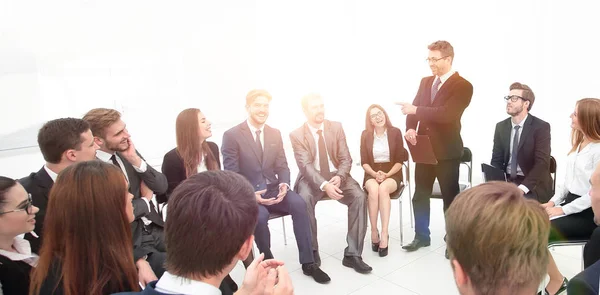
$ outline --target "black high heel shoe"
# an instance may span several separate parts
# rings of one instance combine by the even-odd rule
[[[388,255],[389,241],[389,234],[388,236],[388,246],[384,248],[378,248],[378,252],[380,257],[384,257]]]
[[[374,252],[378,252],[379,250],[379,243],[381,242],[378,242],[376,243],[372,242],[372,251]],[[379,235],[378,233],[378,238],[380,241]]]

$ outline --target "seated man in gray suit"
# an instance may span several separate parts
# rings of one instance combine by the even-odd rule
[[[315,215],[315,204],[326,195],[348,206],[348,231],[347,238],[348,246],[345,250],[342,265],[355,269],[358,273],[368,273],[373,269],[362,260],[362,254],[367,224],[366,196],[360,186],[350,175],[352,160],[348,149],[344,132],[340,123],[324,120],[324,104],[320,95],[312,94],[302,97],[302,105],[307,121],[304,125],[289,134],[299,170],[299,174],[294,189],[306,202],[311,225],[313,250],[315,254],[315,260],[319,263],[317,235],[317,225]]]

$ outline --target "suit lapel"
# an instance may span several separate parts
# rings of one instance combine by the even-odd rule
[[[329,160],[331,160],[333,164],[334,163],[334,159],[336,159],[336,157],[334,157],[334,146],[335,136],[330,123],[330,122],[326,120],[325,119],[324,124],[325,142],[328,154]]]
[[[313,161],[316,157],[316,142],[315,142],[313,134],[311,132],[309,126],[308,128],[308,123],[305,123],[304,130],[304,138],[308,145],[310,149],[311,155],[312,153]]]
[[[374,135],[373,131],[368,134],[366,134],[366,143],[365,141],[367,151],[367,155],[369,158],[369,163],[370,163],[374,162],[373,153]]]
[[[264,134],[263,158],[262,164],[263,170],[267,165],[268,160],[270,160],[270,156],[274,156],[277,154],[273,150],[271,146],[275,141],[274,134],[273,130],[269,127],[270,126],[265,125],[263,130]]]
[[[501,135],[503,137],[502,141],[504,154],[504,163],[508,163],[510,155],[511,148],[510,144],[511,138],[511,133],[512,129],[511,118],[508,118],[504,123],[502,126]]]
[[[533,119],[531,115],[529,115],[525,121],[523,125],[524,128],[522,128],[519,142],[518,149],[520,150],[527,139],[530,132],[532,128],[531,127],[532,121]]]
[[[435,98],[432,104],[430,105],[439,105],[441,100],[440,98],[442,98],[448,90],[449,89],[451,88],[452,84],[456,83],[457,80],[458,82],[458,76],[459,78],[458,72],[456,72],[448,78],[442,85],[437,93]],[[433,84],[433,79],[430,86],[429,91],[431,93],[431,88]],[[430,98],[431,94],[429,96]]]
[[[385,132],[387,132],[388,142],[390,158],[390,162],[394,164],[396,159],[393,157],[395,156],[396,144],[395,132],[394,132],[390,129],[389,129]]]
[[[427,87],[425,87],[426,94],[425,99],[426,97],[425,106],[431,106],[432,104],[431,98],[431,94],[434,78],[435,80],[435,76],[432,76],[427,79],[426,84]],[[436,97],[440,96],[439,95],[439,90],[437,95],[436,93]]]
[[[37,184],[41,189],[45,198],[48,199],[49,192],[52,187],[54,183],[52,179],[48,174],[44,168],[43,166],[38,172],[36,176],[37,182],[36,180]]]
[[[257,159],[260,164],[261,160],[260,154],[257,147],[254,134],[253,135],[251,131],[247,125],[247,122],[244,122],[239,125],[240,127],[240,131],[246,141],[246,144],[251,147],[251,148]],[[265,144],[266,142],[266,136],[264,136],[265,140]],[[265,148],[264,146],[263,149]],[[264,157],[264,152],[263,155]]]

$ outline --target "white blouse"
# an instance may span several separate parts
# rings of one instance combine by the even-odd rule
[[[390,153],[388,140],[387,129],[381,137],[379,137],[374,130],[373,154],[374,163],[385,163],[390,162]]]
[[[591,142],[579,152],[576,151],[567,156],[566,174],[564,184],[558,188],[551,200],[555,205],[559,205],[566,197],[570,191],[570,193],[581,196],[581,197],[562,207],[565,215],[577,213],[591,207],[591,200],[589,194],[591,188],[590,179],[593,172],[600,161],[600,143]]]
[[[0,248],[0,255],[4,256],[13,261],[22,261],[28,264],[33,267],[36,267],[38,262],[39,258],[36,254],[31,252],[30,242],[18,236],[13,239],[13,247],[17,252],[7,251]]]

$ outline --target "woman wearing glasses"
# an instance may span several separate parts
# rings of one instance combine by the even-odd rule
[[[586,98],[578,101],[574,112],[571,116],[572,137],[571,135],[572,148],[567,158],[565,183],[555,194],[549,202],[542,204],[551,219],[556,217],[551,222],[550,242],[569,240],[588,240],[596,227],[589,194],[591,185],[589,180],[595,168],[600,162],[600,99]],[[558,294],[566,289],[567,279],[563,277],[551,255],[548,270],[550,280],[546,289],[549,294]]]
[[[381,257],[387,256],[389,240],[389,225],[391,205],[390,196],[402,185],[402,163],[408,159],[408,154],[403,145],[403,137],[400,129],[393,127],[385,110],[379,105],[373,104],[367,110],[365,124],[365,129],[362,133],[360,149],[362,166],[365,172],[363,184],[368,194],[368,207],[371,230],[372,250],[379,253]],[[380,235],[377,226],[378,215],[381,216],[382,229]]]
[[[18,236],[34,230],[35,224],[35,214],[40,210],[31,204],[31,197],[25,190],[22,185],[12,179],[6,177],[0,176],[0,285],[0,294],[27,294],[29,289],[30,281],[30,272],[37,264],[39,258],[36,254],[32,253],[29,242]]]
[[[121,170],[114,165],[98,161],[89,161],[71,165],[60,173],[50,193],[44,229],[44,240],[41,247],[39,262],[32,275],[30,294],[99,295],[138,290],[138,276],[133,259],[133,246],[130,224],[134,220],[132,200],[133,196],[128,192],[127,182]]]

